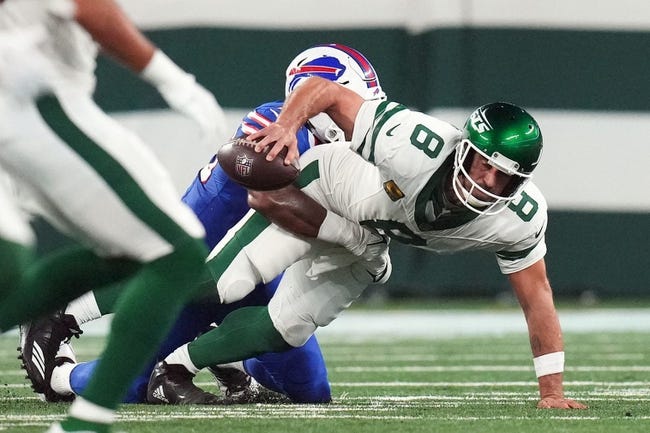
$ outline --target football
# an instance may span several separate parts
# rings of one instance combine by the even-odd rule
[[[265,159],[269,148],[259,153],[255,152],[255,143],[242,138],[236,138],[226,143],[218,150],[217,157],[220,166],[232,180],[248,189],[263,191],[279,189],[292,183],[298,176],[300,172],[299,168],[293,165],[285,165],[283,161],[287,151],[287,147],[275,158],[271,162]]]

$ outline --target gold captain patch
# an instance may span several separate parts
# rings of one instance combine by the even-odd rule
[[[405,195],[393,180],[388,181],[384,182],[383,187],[385,191],[389,197],[392,201],[397,201],[403,198]]]

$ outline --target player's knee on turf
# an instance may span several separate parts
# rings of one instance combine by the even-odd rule
[[[311,337],[304,346],[280,352],[268,352],[257,357],[244,360],[245,370],[262,385],[267,388],[285,395],[295,403],[326,403],[331,401],[331,390],[327,374],[327,369],[319,346],[315,337]]]
[[[317,344],[313,338],[307,342],[300,350],[292,350],[287,361],[286,381],[284,387],[286,395],[294,402],[299,403],[326,403],[331,401],[331,390],[324,361]],[[313,341],[313,345],[309,343]]]

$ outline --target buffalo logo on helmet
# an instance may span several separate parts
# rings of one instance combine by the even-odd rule
[[[352,48],[341,44],[322,44],[313,46],[296,56],[287,69],[286,74],[285,92],[287,96],[298,88],[305,79],[311,77],[319,77],[326,80],[338,83],[356,92],[365,99],[386,98],[380,86],[377,75],[373,67],[363,54]]]
[[[238,155],[235,160],[235,169],[238,175],[242,177],[247,177],[251,175],[253,163],[253,159],[248,157],[245,155]]]
[[[292,69],[288,74],[292,77],[288,90],[293,91],[296,85],[301,79],[313,76],[317,76],[332,81],[337,81],[345,71],[346,67],[342,65],[336,57],[324,56],[301,65]]]

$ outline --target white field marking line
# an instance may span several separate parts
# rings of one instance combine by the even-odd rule
[[[30,401],[38,401],[42,402],[44,400],[35,395],[34,393],[34,397],[18,396],[9,397],[5,397],[4,396],[3,401],[17,401],[15,402],[21,401],[25,401],[23,402]]]
[[[330,368],[327,370],[338,372],[352,372],[356,373],[367,372],[450,372],[477,371],[481,372],[486,371],[505,371],[509,372],[516,371],[533,371],[533,366],[527,366],[482,365],[484,366],[396,366],[373,366],[369,367],[363,366],[337,367]]]
[[[351,352],[347,355],[326,356],[327,362],[381,362],[400,361],[404,362],[423,361],[438,361],[442,360],[453,361],[514,361],[531,360],[531,354],[514,355],[500,354],[477,354],[455,355],[422,355],[414,354],[410,355],[396,354],[388,354],[368,355]],[[576,356],[572,351],[572,357],[583,359],[612,360],[625,361],[623,360],[635,361],[647,359],[645,354],[640,353],[630,354],[597,354]]]
[[[36,427],[47,428],[52,423],[46,422],[31,422],[27,423],[5,424],[0,423],[0,431],[11,431],[17,427]]]
[[[31,386],[26,383],[13,383],[11,384],[4,384],[0,385],[0,389],[7,388],[31,388],[29,387]]]
[[[55,421],[63,418],[65,415],[44,414],[40,415],[32,415],[28,414],[20,415],[6,415],[2,414],[4,415],[0,415],[0,421],[25,421],[29,422],[36,421],[40,422]]]
[[[565,368],[565,371],[576,372],[624,372],[628,371],[637,372],[641,372],[650,371],[650,365],[642,366],[636,365],[631,366],[569,366]]]
[[[403,402],[437,400],[461,401],[470,400],[512,400],[527,399],[538,400],[537,392],[529,392],[507,393],[494,392],[476,393],[474,392],[463,395],[439,395],[435,394],[403,396],[356,396],[352,397],[348,396],[343,396],[335,398],[335,404],[340,404],[341,402],[354,401],[362,401]],[[634,397],[638,396],[645,400],[650,396],[650,392],[645,390],[638,394],[618,394],[614,393],[610,397]],[[588,396],[591,398],[597,398],[602,397],[602,393],[597,391],[587,391],[585,392],[573,392],[574,395]]]
[[[132,411],[128,408],[137,406],[123,406],[123,411],[118,414],[118,421],[123,422],[160,422],[171,419],[223,419],[227,418],[246,419],[362,419],[374,421],[391,420],[473,421],[490,420],[500,420],[507,421],[514,420],[538,422],[538,419],[527,416],[490,416],[486,417],[470,416],[434,416],[366,415],[361,415],[356,412],[369,410],[378,411],[382,409],[386,411],[400,410],[400,406],[395,407],[394,402],[423,401],[422,408],[436,408],[425,401],[429,399],[440,399],[441,396],[392,397],[378,396],[369,399],[358,397],[341,400],[349,400],[368,401],[367,405],[356,406],[351,408],[336,402],[330,405],[245,405],[237,407],[199,407],[179,408],[179,412],[156,414],[140,409]],[[21,426],[42,426],[63,418],[63,415],[0,415],[0,429],[9,429]],[[576,413],[571,416],[554,416],[547,419],[563,421],[595,421],[611,419],[621,420],[620,416],[602,417],[586,415]],[[650,416],[634,416],[629,419],[642,420],[649,420]],[[459,399],[457,396],[447,396],[447,398]],[[383,409],[381,405],[390,405]]]
[[[503,401],[516,402],[523,399],[532,401],[538,399],[536,391],[526,392],[516,392],[488,391],[486,392],[471,392],[464,395],[446,395],[442,394],[405,396],[357,396],[353,397],[345,395],[339,397],[335,397],[333,405],[339,405],[348,401],[392,402],[396,403],[401,402],[434,401],[486,401],[491,402],[496,400]],[[609,401],[614,397],[621,401],[643,401],[650,400],[650,389],[624,389],[620,390],[602,389],[577,391],[571,393],[573,397],[587,398],[592,401]],[[10,401],[42,401],[38,397],[8,397],[3,400]],[[300,406],[304,407],[310,405],[288,405],[283,407],[293,407]],[[126,405],[122,407],[126,410],[134,406]],[[321,407],[318,404],[314,407]]]
[[[392,402],[428,400],[448,400],[452,401],[456,400],[460,401],[467,400],[487,400],[491,401],[496,399],[504,401],[511,400],[518,400],[523,398],[533,400],[537,400],[537,391],[478,391],[468,392],[463,395],[450,395],[438,394],[403,396],[350,396],[345,393],[341,396],[335,397],[334,405],[349,401],[387,401]],[[571,395],[601,400],[611,400],[612,396],[620,400],[629,400],[634,401],[650,399],[650,388],[610,389],[602,389],[598,388],[593,390],[573,391]],[[31,400],[42,401],[38,396],[26,397],[8,397],[4,400],[19,401],[26,401]],[[285,407],[293,407],[300,406],[305,407],[310,405],[304,404],[302,405],[289,405]],[[125,405],[124,408],[128,409],[135,406]],[[313,405],[316,407],[323,407],[320,405]],[[493,384],[497,385],[498,381]]]
[[[128,413],[118,414],[117,418],[119,422],[160,422],[172,419],[177,420],[190,419],[194,420],[235,418],[240,419],[275,419],[279,420],[288,419],[360,419],[380,421],[385,420],[420,420],[443,421],[528,421],[538,423],[540,419],[528,416],[489,416],[485,417],[473,416],[400,416],[394,415],[380,416],[349,414],[307,414],[298,412],[289,414],[277,415],[272,412],[252,413],[252,411],[258,412],[259,407],[255,406],[247,411],[223,411],[216,413],[208,411],[201,411],[204,413],[180,414],[170,413],[162,415],[143,413]],[[36,426],[43,426],[53,421],[63,419],[61,415],[54,418],[46,415],[44,416],[31,416],[22,423],[20,419],[9,423],[0,423],[0,429],[9,429],[13,427]],[[579,415],[576,411],[575,415],[567,416],[555,416],[544,418],[545,420],[566,421],[591,421],[614,420],[624,422],[620,416],[603,417],[587,415]],[[650,416],[630,416],[629,420],[650,420]]]
[[[531,386],[536,386],[538,382],[528,381],[479,382],[424,382],[420,381],[416,382],[392,381],[390,382],[332,382],[331,386],[361,387],[365,386],[374,387],[379,387],[383,386],[390,387],[485,387],[491,387],[500,386],[504,387]],[[570,386],[590,386],[613,387],[646,387],[650,386],[650,381],[637,381],[615,382],[593,381],[565,381],[563,385]],[[29,384],[2,384],[0,388],[29,388]],[[215,382],[196,382],[195,384],[200,387],[215,387]]]
[[[533,369],[532,365],[523,366],[513,365],[470,365],[466,366],[363,366],[333,367],[329,368],[330,371],[341,372],[353,372],[357,373],[364,372],[462,372],[466,371],[473,372],[496,372],[501,371],[505,372],[532,371]],[[645,372],[650,371],[650,366],[641,366],[636,365],[632,366],[567,366],[564,371],[577,372]]]
[[[532,401],[538,399],[537,392],[496,392],[495,391],[482,393],[473,392],[461,396],[439,395],[395,396],[375,396],[351,397],[347,396],[335,397],[335,404],[348,401],[381,401],[398,402],[407,401],[411,402],[416,401],[486,401],[491,402],[496,400],[503,401],[516,402],[523,399]],[[571,393],[572,397],[588,398],[591,401],[611,401],[613,397],[620,401],[650,401],[650,390],[641,389],[637,390],[624,389],[617,392],[608,389],[604,390],[599,390],[590,391],[574,391]],[[41,399],[36,397],[7,397],[2,400],[6,401],[42,401]],[[133,406],[125,405],[126,410]]]
[[[124,422],[130,421],[147,422],[159,422],[165,419],[224,419],[228,418],[245,419],[275,419],[279,420],[286,419],[358,419],[379,421],[386,420],[420,420],[443,421],[470,421],[493,420],[509,421],[514,420],[539,422],[539,419],[522,416],[496,416],[482,417],[460,416],[436,416],[432,417],[426,416],[399,416],[395,415],[381,416],[364,415],[352,414],[348,415],[332,414],[308,414],[306,417],[301,414],[291,414],[284,416],[282,415],[278,416],[271,413],[266,414],[240,413],[234,414],[220,413],[201,415],[197,414],[189,415],[171,415],[162,417],[156,416],[118,417],[119,421]],[[600,421],[608,419],[620,419],[620,417],[573,416],[556,416],[543,419],[548,420],[579,421]],[[635,416],[630,419],[639,420],[643,420],[650,419],[650,416]]]
[[[518,387],[537,386],[539,383],[532,381],[514,381],[492,382],[415,382],[394,381],[390,382],[332,382],[331,386],[352,387],[511,387]],[[564,386],[590,386],[613,387],[646,387],[650,386],[650,381],[644,381],[613,382],[591,381],[565,381]]]
[[[26,375],[26,374],[25,370],[19,369],[13,369],[11,370],[0,370],[0,377],[9,376],[18,376],[16,375],[22,376]]]
[[[507,372],[524,371],[533,371],[532,365],[525,366],[509,365],[475,365],[471,366],[360,366],[330,367],[329,370],[339,372],[450,372],[473,371],[479,372],[488,371],[502,371]],[[572,372],[645,372],[650,371],[650,365],[632,365],[630,366],[567,366],[564,370]],[[20,369],[14,370],[4,370],[0,371],[0,376],[21,376],[25,375],[24,370]],[[422,357],[417,357],[403,360],[410,361],[429,360]]]

